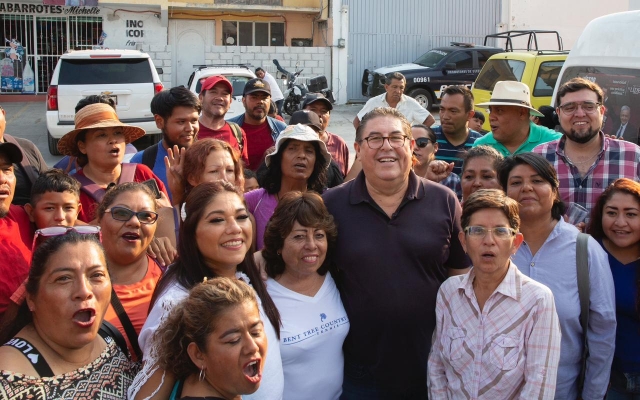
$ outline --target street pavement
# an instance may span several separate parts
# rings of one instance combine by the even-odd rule
[[[46,124],[46,106],[45,102],[4,102],[2,105],[6,112],[6,128],[5,132],[11,135],[27,139],[33,142],[39,149],[48,165],[52,166],[63,157],[50,155],[48,148]],[[363,104],[347,104],[334,106],[331,114],[331,118],[328,131],[338,135],[344,139],[349,147],[350,153],[350,162],[352,162],[355,156],[353,145],[355,138],[355,130],[353,127],[352,122],[358,111],[362,108]],[[438,120],[438,113],[432,110],[433,116]]]

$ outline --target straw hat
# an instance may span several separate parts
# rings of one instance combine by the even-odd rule
[[[322,156],[324,160],[323,165],[323,169],[328,168],[331,162],[331,156],[327,150],[325,143],[320,139],[317,132],[307,125],[298,124],[296,125],[290,125],[283,131],[279,135],[276,142],[274,151],[265,157],[265,163],[268,168],[270,165],[271,157],[279,152],[284,142],[290,139],[309,142],[317,142],[320,150],[320,156]]]
[[[125,138],[125,143],[130,143],[145,135],[144,129],[126,124],[120,122],[114,109],[109,105],[102,103],[97,103],[86,106],[76,113],[75,118],[75,129],[64,135],[58,142],[58,151],[62,154],[72,156],[77,156],[80,154],[77,143],[77,135],[81,132],[87,129],[114,127],[124,127],[123,131]]]
[[[475,105],[481,107],[496,105],[513,106],[518,106],[527,108],[530,110],[530,114],[540,117],[544,117],[545,116],[531,106],[530,97],[530,91],[528,86],[522,82],[512,81],[500,81],[496,83],[489,102],[477,104]]]

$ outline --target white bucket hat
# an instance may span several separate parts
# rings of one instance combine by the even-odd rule
[[[265,157],[265,163],[268,168],[270,165],[271,157],[279,152],[284,142],[290,139],[309,142],[317,142],[321,154],[315,156],[321,156],[324,160],[323,169],[327,169],[329,167],[331,160],[331,156],[328,151],[324,142],[319,137],[317,132],[307,125],[297,124],[295,125],[290,125],[283,131],[279,135],[276,142],[274,151],[269,154]]]
[[[527,108],[530,110],[530,114],[539,117],[544,117],[544,115],[531,106],[530,97],[530,90],[528,86],[522,82],[512,81],[500,81],[496,83],[489,102],[475,105],[481,107],[496,105],[513,106],[518,106]]]

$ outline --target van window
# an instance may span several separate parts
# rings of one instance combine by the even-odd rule
[[[454,63],[457,69],[473,69],[473,58],[471,53],[465,51],[463,52],[459,52],[451,57],[447,62],[447,64]]]
[[[153,83],[153,77],[149,60],[146,58],[120,58],[118,59],[62,59],[60,68],[59,79],[59,85],[79,85],[116,84]]]
[[[621,108],[626,105],[630,110],[630,117],[628,123],[635,127],[640,126],[640,69],[605,67],[586,67],[576,66],[566,68],[562,78],[561,84],[575,77],[581,77],[596,83],[602,88],[605,93],[604,103],[606,110],[603,131],[608,134],[614,133],[615,129],[620,123],[620,118]]]
[[[539,97],[552,96],[555,85],[561,70],[564,63],[563,61],[554,61],[552,62],[545,62],[540,65],[533,92],[533,97]]]
[[[476,89],[492,91],[495,85],[498,81],[520,81],[526,65],[524,61],[503,59],[492,59],[487,62],[477,78],[474,86]]]

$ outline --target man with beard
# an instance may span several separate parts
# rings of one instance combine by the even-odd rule
[[[537,146],[533,151],[542,155],[555,167],[558,175],[560,195],[565,203],[578,203],[590,212],[602,192],[618,178],[628,178],[640,182],[640,147],[628,141],[612,139],[604,135],[601,130],[604,112],[603,101],[603,92],[597,84],[582,78],[575,78],[563,84],[557,91],[556,109],[563,135],[560,139]]]
[[[194,142],[199,130],[198,120],[201,109],[200,100],[188,89],[181,86],[159,92],[153,98],[150,105],[157,127],[161,130],[163,138],[160,142],[137,153],[131,158],[131,163],[141,163],[147,165],[164,184],[166,188],[169,188],[165,163],[164,159],[167,154],[167,149],[177,146],[181,148],[189,148]]]
[[[0,321],[10,301],[10,297],[28,275],[31,256],[31,244],[34,232],[33,225],[23,207],[11,204],[15,194],[16,186],[15,165],[20,164],[23,159],[23,155],[19,147],[12,143],[0,143],[0,253],[3,257],[0,257]]]
[[[475,141],[473,147],[481,145],[487,145],[494,148],[506,157],[512,155],[529,152],[538,145],[560,138],[561,134],[542,126],[538,126],[529,119],[531,115],[542,117],[545,116],[531,106],[530,97],[530,91],[527,85],[521,82],[509,81],[501,81],[496,83],[490,102],[478,104],[479,107],[489,106],[489,119],[492,132]]]
[[[264,159],[265,151],[275,144],[277,138],[287,125],[282,122],[268,116],[268,110],[270,106],[271,96],[271,92],[269,84],[261,79],[258,78],[248,81],[244,88],[242,101],[246,112],[229,120],[241,126],[246,133],[247,141],[249,163],[245,166],[253,171],[257,170]]]
[[[198,139],[210,138],[222,140],[230,144],[238,153],[245,164],[249,164],[246,134],[242,128],[236,123],[225,121],[224,117],[229,110],[233,97],[233,86],[224,76],[216,75],[208,78],[203,82],[199,98],[202,105],[202,114],[199,121],[200,125],[200,129],[198,135]]]
[[[483,136],[479,133],[469,128],[469,119],[475,115],[474,106],[474,97],[470,90],[464,86],[457,86],[453,85],[444,89],[440,106],[440,126],[433,128],[438,144],[438,150],[435,155],[436,159],[454,163],[453,172],[460,175],[462,171],[463,157],[467,150],[471,148],[476,140]]]

